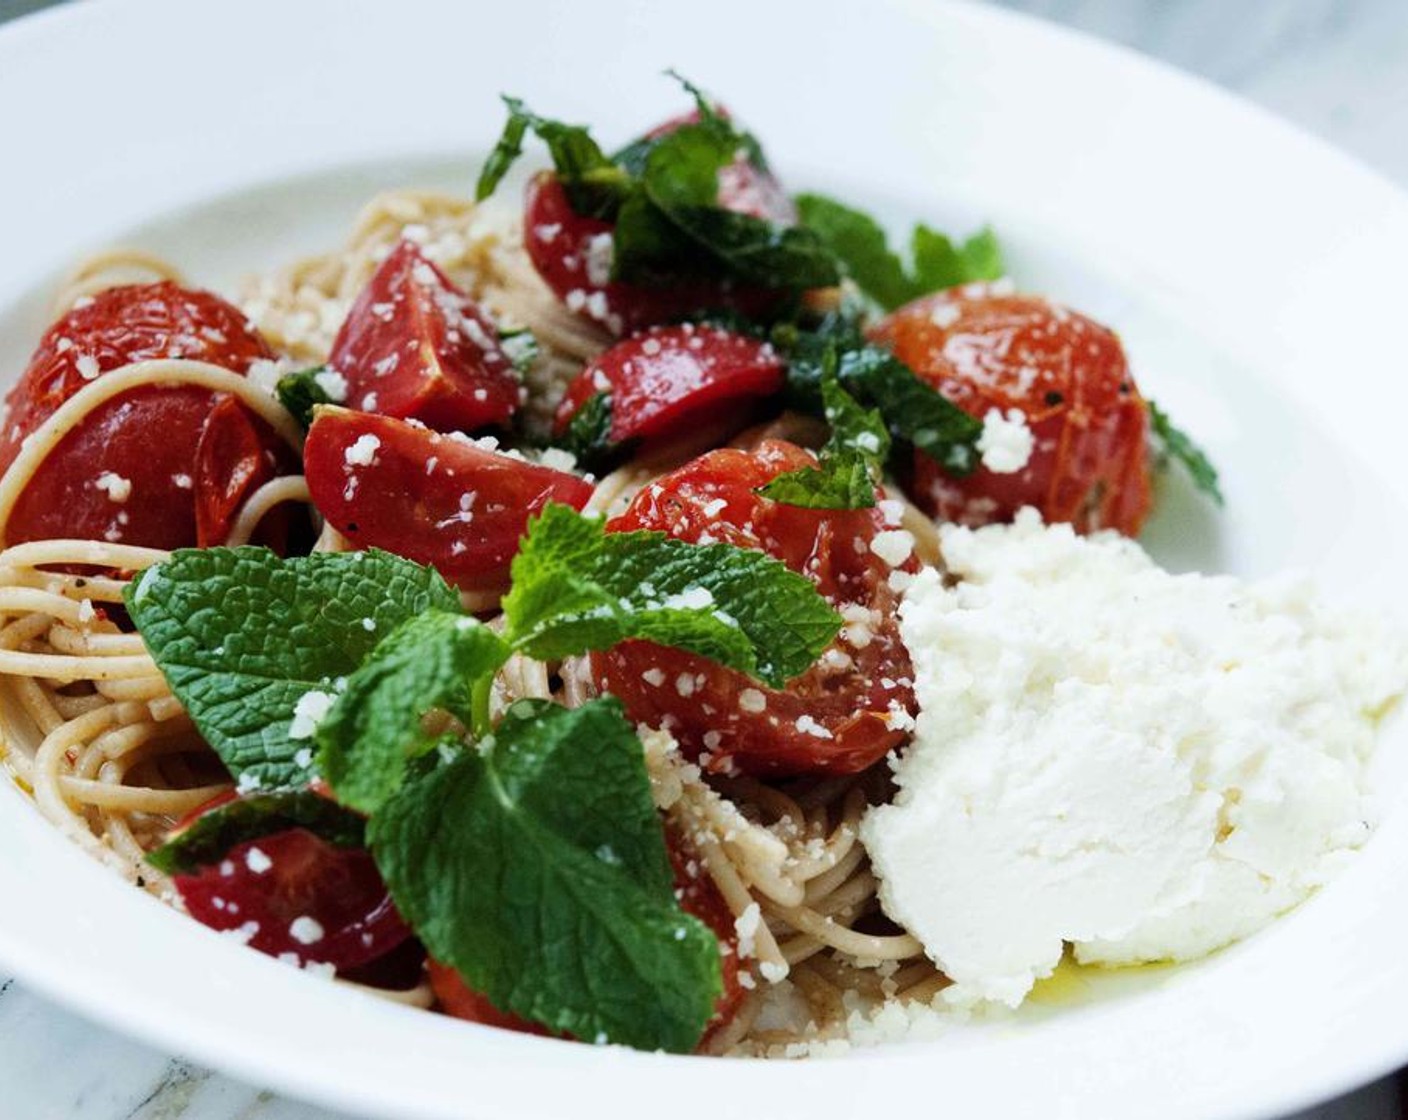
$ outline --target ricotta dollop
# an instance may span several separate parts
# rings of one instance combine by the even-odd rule
[[[929,956],[955,981],[951,1001],[998,1000],[1014,1006],[1058,963],[1068,942],[1081,962],[1118,964],[1194,958],[1251,933],[1323,884],[1369,833],[1364,770],[1373,745],[1375,721],[1408,682],[1408,654],[1377,623],[1326,611],[1301,579],[1246,583],[1229,576],[1172,575],[1159,568],[1135,542],[1112,534],[1082,537],[1027,510],[1010,526],[942,530],[948,580],[931,568],[914,580],[901,607],[902,633],[913,659],[919,714],[914,740],[894,765],[898,797],[869,811],[862,827],[886,913],[919,937]]]

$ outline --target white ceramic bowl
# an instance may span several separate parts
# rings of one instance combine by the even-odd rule
[[[417,1],[104,2],[63,8],[0,30],[0,368],[13,377],[44,324],[43,301],[58,270],[92,247],[134,240],[171,256],[210,286],[339,240],[360,201],[378,188],[418,181],[467,184],[501,120],[500,90],[623,139],[680,104],[658,71],[673,64],[719,94],[755,126],[790,185],[835,189],[896,217],[923,217],[960,229],[992,219],[1023,286],[1057,295],[1121,329],[1146,390],[1203,439],[1225,473],[1228,510],[1215,519],[1176,487],[1145,539],[1164,561],[1255,574],[1292,565],[1313,569],[1330,595],[1402,614],[1406,487],[1399,454],[1408,389],[1401,341],[1408,201],[1382,180],[1255,109],[1146,60],[998,10],[936,3],[560,3],[520,0],[494,7]],[[395,1117],[702,1117],[748,1111],[767,1117],[884,1116],[907,1110],[991,1117],[1256,1117],[1304,1106],[1408,1060],[1408,893],[1401,888],[1408,843],[1401,726],[1383,739],[1383,826],[1341,880],[1271,929],[1201,965],[1105,986],[1078,1005],[836,1061],[768,1064],[665,1057],[522,1037],[402,1009],[294,972],[214,935],[124,884],[55,835],[13,788],[0,789],[0,961],[56,998],[131,1033],[262,1084],[351,1109]]]

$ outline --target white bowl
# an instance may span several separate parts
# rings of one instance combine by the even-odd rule
[[[210,286],[339,241],[359,202],[374,190],[415,180],[468,184],[502,117],[495,95],[518,91],[544,111],[598,124],[604,137],[623,139],[681,104],[659,71],[672,64],[718,93],[758,130],[789,184],[833,189],[897,217],[924,217],[960,230],[990,218],[1004,238],[1019,282],[1077,305],[1121,329],[1145,389],[1202,438],[1225,473],[1228,510],[1213,518],[1177,486],[1145,538],[1164,561],[1255,574],[1294,565],[1313,569],[1330,595],[1404,615],[1405,487],[1399,453],[1406,402],[1401,261],[1408,258],[1408,200],[1374,175],[1253,108],[1136,56],[991,9],[931,3],[765,5],[734,0],[675,7],[655,2],[475,5],[259,0],[217,4],[108,2],[63,8],[0,30],[0,368],[16,373],[43,326],[44,298],[57,271],[90,248],[133,239],[172,257]],[[896,1114],[902,1108],[981,1116],[1256,1117],[1307,1105],[1408,1060],[1408,893],[1400,889],[1408,847],[1403,727],[1390,727],[1382,742],[1383,826],[1342,879],[1267,931],[1201,965],[1095,986],[1096,998],[989,1027],[958,1029],[937,1043],[861,1051],[844,1060],[790,1064],[676,1058],[527,1038],[408,1010],[302,975],[216,936],[129,887],[58,837],[14,788],[0,790],[0,958],[28,982],[95,1018],[248,1079],[333,1105],[394,1117],[716,1116],[744,1109],[773,1118]]]

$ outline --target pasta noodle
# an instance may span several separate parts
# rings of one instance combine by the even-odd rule
[[[0,732],[8,765],[46,817],[86,849],[151,891],[174,899],[166,879],[143,860],[176,819],[232,787],[167,686],[138,636],[124,631],[107,613],[120,602],[128,578],[167,556],[159,551],[87,539],[21,543],[0,551]],[[930,1001],[945,982],[910,934],[897,930],[880,915],[874,877],[857,833],[865,806],[888,793],[885,775],[873,771],[854,778],[776,782],[708,776],[682,758],[666,732],[650,732],[642,740],[658,806],[688,839],[737,920],[741,950],[758,976],[742,1012],[709,1043],[714,1052],[791,1055],[799,1041],[840,1036],[848,1014],[885,997]],[[382,195],[367,205],[343,250],[301,261],[247,284],[244,309],[274,347],[294,362],[323,362],[351,302],[400,237],[411,237],[456,282],[490,307],[505,323],[529,327],[542,348],[529,377],[530,403],[541,423],[550,415],[563,385],[608,339],[562,307],[532,271],[513,228],[461,199],[410,190]],[[251,381],[202,362],[162,360],[135,363],[92,381],[66,402],[32,435],[0,483],[0,545],[15,501],[38,465],[94,408],[137,385],[191,384],[234,395],[296,448],[302,432],[279,404]],[[500,709],[515,698],[542,697],[575,707],[597,694],[584,659],[548,665],[516,655],[502,671],[494,697]],[[91,259],[66,283],[55,306],[61,310],[111,284],[180,276],[174,268],[142,253],[116,252]],[[601,479],[588,510],[615,515],[651,478],[717,442],[704,433],[645,462],[636,461]],[[310,501],[305,479],[295,475],[268,482],[249,496],[234,520],[230,544],[246,543],[272,508]],[[823,433],[813,421],[788,418],[739,438],[746,443],[774,434],[815,444]],[[906,504],[905,521],[926,560],[938,555],[931,522]],[[343,551],[348,545],[332,527],[323,525],[315,550]],[[430,991],[423,985],[392,997],[414,1006],[430,1006]],[[474,610],[492,610],[497,600],[481,596],[466,601]]]

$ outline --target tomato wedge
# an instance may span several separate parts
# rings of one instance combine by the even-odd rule
[[[773,689],[701,657],[641,641],[629,641],[593,658],[593,671],[604,689],[622,700],[631,719],[670,730],[686,753],[714,771],[772,775],[857,772],[873,764],[901,742],[915,710],[909,657],[899,637],[895,608],[899,590],[917,565],[908,536],[888,524],[887,506],[856,510],[809,510],[773,502],[753,492],[780,473],[816,463],[811,453],[784,441],[766,440],[754,450],[721,449],[699,457],[642,490],[624,514],[608,524],[608,530],[660,529],[679,539],[761,549],[811,579],[847,620],[841,636],[812,668],[782,689]]]
[[[1010,520],[1023,505],[1035,506],[1048,521],[1069,521],[1082,531],[1110,528],[1136,535],[1151,507],[1147,409],[1132,378],[1122,346],[1113,332],[1084,316],[1036,296],[995,294],[989,286],[975,285],[927,296],[895,311],[878,326],[873,336],[948,398],[973,416],[984,417],[990,409],[1021,411],[1034,438],[1033,452],[1024,469],[1007,475],[980,467],[964,479],[952,477],[927,456],[916,451],[909,490],[916,503],[938,518],[974,525]]]
[[[496,327],[483,311],[410,241],[402,241],[393,249],[355,301],[334,342],[327,364],[347,380],[349,406],[402,419],[414,419],[439,430],[473,430],[507,423],[519,405],[520,387],[511,362],[499,345]]]
[[[206,418],[196,449],[194,469],[195,514],[197,547],[210,547],[224,543],[243,504],[260,486],[280,475],[299,472],[299,458],[262,418],[253,415],[235,399],[221,396]],[[259,541],[279,550],[287,533],[286,510],[274,510],[260,526]]]
[[[427,976],[442,1012],[456,1018],[517,1032],[546,1037],[551,1033],[542,1025],[496,1008],[486,997],[470,988],[454,968],[430,959],[427,963]]]
[[[197,544],[195,454],[209,415],[223,396],[193,386],[139,387],[100,405],[47,455],[20,496],[4,530],[8,543],[52,537],[87,537],[171,549]],[[165,358],[200,360],[240,373],[274,354],[237,309],[215,295],[164,283],[115,287],[82,302],[48,329],[22,377],[6,398],[8,424],[0,441],[0,470],[11,465],[23,441],[69,398],[94,379],[133,362]]]
[[[783,388],[785,366],[771,344],[719,328],[686,324],[651,329],[616,344],[592,361],[567,389],[556,416],[557,432],[563,433],[578,410],[598,392],[611,394],[610,440],[615,443],[673,435],[727,413],[738,412],[740,427],[747,417],[740,404],[773,395]]]
[[[590,498],[594,487],[580,477],[485,448],[460,434],[442,435],[410,422],[334,407],[319,407],[304,447],[305,472],[313,502],[330,524],[357,547],[377,547],[436,568],[450,581],[467,590],[498,590],[507,583],[508,568],[529,519],[551,501],[581,509]]]
[[[235,936],[259,951],[303,965],[320,964],[347,970],[383,956],[410,938],[412,932],[399,915],[367,850],[335,847],[305,829],[296,828],[260,837],[233,847],[223,860],[191,874],[176,875],[172,880],[188,912],[203,924]]]

